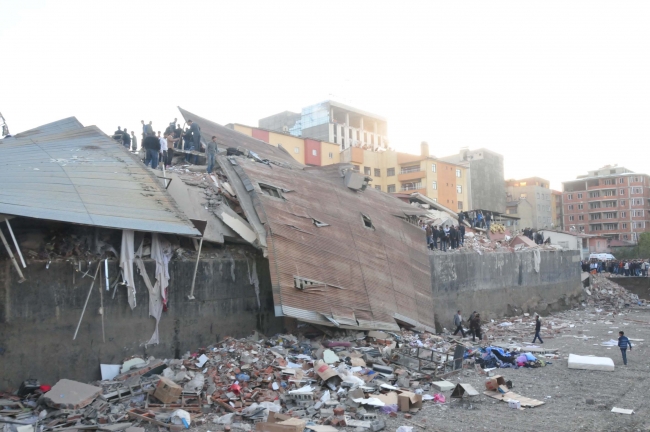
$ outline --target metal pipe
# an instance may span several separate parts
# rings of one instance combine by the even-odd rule
[[[105,284],[107,292],[110,288],[109,287],[109,282],[108,265],[108,257],[105,261],[105,268],[104,273],[105,271],[106,286]]]
[[[10,234],[14,243],[18,255],[19,255],[23,268],[27,268],[17,241],[15,237],[8,218],[5,218],[6,223]]]
[[[20,277],[18,283],[22,283],[26,280],[14,255],[10,248],[8,243],[1,229],[0,230],[0,237],[9,255],[12,262]]]
[[[102,332],[102,336],[104,344],[105,342],[105,337],[104,318],[103,297],[103,292],[101,288],[101,283],[99,287],[100,297],[100,308],[99,312],[101,316]],[[106,287],[107,291],[109,289],[108,282],[108,276],[106,279]]]
[[[195,299],[193,295],[195,286],[195,282],[199,263],[202,246],[203,241],[203,237],[202,236],[199,245],[197,257],[191,288],[191,292],[189,296],[188,295],[188,299],[192,300]]]
[[[94,284],[98,274],[101,264],[101,262],[98,262],[96,272],[90,287],[80,318],[76,329],[73,338],[73,340],[75,340],[82,321],[88,302],[93,289]]]

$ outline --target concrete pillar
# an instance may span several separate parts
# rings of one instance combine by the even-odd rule
[[[346,127],[349,127],[350,126],[349,117],[349,113],[346,113],[346,119],[345,123]]]

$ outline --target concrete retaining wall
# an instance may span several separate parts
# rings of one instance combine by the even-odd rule
[[[141,277],[136,272],[137,307],[133,310],[128,306],[125,287],[119,288],[114,299],[104,290],[105,327],[106,343],[102,341],[99,286],[95,285],[77,339],[72,338],[90,286],[90,279],[77,273],[73,285],[73,264],[63,261],[52,261],[48,270],[44,261],[30,261],[25,272],[28,281],[17,284],[17,274],[7,259],[0,262],[0,389],[14,388],[27,378],[37,378],[43,383],[53,384],[60,378],[76,379],[85,382],[100,378],[100,363],[119,364],[126,357],[134,354],[164,358],[176,358],[188,351],[214,343],[227,336],[242,337],[256,329],[269,335],[282,331],[283,320],[274,316],[268,261],[258,256],[249,260],[251,264],[255,258],[260,282],[260,309],[254,287],[250,284],[246,257],[205,259],[200,262],[195,291],[196,300],[188,300],[195,262],[172,260],[170,267],[169,310],[163,313],[159,328],[161,344],[144,347],[154,331],[154,319],[148,316],[149,296]],[[150,279],[154,281],[155,262],[148,261],[146,265]],[[108,273],[115,276],[117,263],[111,262]]]
[[[454,314],[459,308],[466,319],[474,309],[479,312],[484,320],[527,312],[544,314],[552,311],[565,309],[577,304],[583,295],[580,280],[579,254],[574,251],[541,251],[540,256],[541,260],[539,274],[535,270],[532,250],[521,252],[488,253],[481,255],[474,252],[445,254],[435,253],[430,255],[432,283],[435,305],[436,323],[440,331],[442,327],[452,328]]]
[[[646,277],[613,277],[608,279],[612,280],[611,281],[625,288],[629,291],[633,293],[638,295],[640,299],[650,300],[650,278]]]

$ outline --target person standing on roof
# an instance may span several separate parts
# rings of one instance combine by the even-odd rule
[[[465,227],[462,223],[459,227],[459,241],[461,246],[464,246]]]
[[[137,139],[135,135],[135,131],[132,131],[131,134],[131,148],[133,152],[137,151]]]
[[[432,227],[430,223],[425,224],[425,232],[427,244],[427,249],[432,249],[432,242],[433,236]]]
[[[174,132],[176,123],[177,122],[177,118],[176,117],[172,123],[171,121],[165,130],[165,133],[166,135]]]
[[[174,155],[174,151],[175,143],[179,140],[173,137],[173,132],[168,132],[166,135],[166,145],[167,153],[164,162],[168,169],[171,165],[172,159]]]
[[[183,131],[180,126],[180,124],[176,124],[176,128],[173,133],[173,138],[178,141],[175,142],[175,147],[178,148],[182,149],[183,148],[182,141],[182,137]]]
[[[187,123],[189,127],[189,131],[191,132],[193,150],[197,150],[197,151],[201,148],[200,145],[200,126],[191,120],[188,120]]]
[[[151,162],[151,168],[156,169],[158,165],[158,161],[159,155],[161,148],[161,144],[159,139],[152,133],[144,138],[142,145],[146,152],[145,161],[145,166],[148,166]]]
[[[127,129],[125,128],[123,132],[123,144],[127,149],[127,151],[130,147],[131,143],[131,138],[129,134]]]
[[[141,120],[142,127],[143,129],[143,133],[142,135],[143,141],[148,135],[153,134],[152,122],[150,120],[149,124],[145,124],[144,120]]]
[[[212,174],[218,149],[216,138],[214,135],[209,143],[205,146],[206,148],[207,173]]]
[[[167,139],[166,135],[164,136],[160,136],[160,130],[158,133],[158,137],[160,144],[160,158],[161,166],[162,166],[166,165],[167,153]]]
[[[627,367],[627,360],[626,351],[629,345],[630,352],[632,349],[632,345],[628,338],[625,336],[623,331],[619,331],[618,345],[621,351],[624,363]]]
[[[432,229],[432,242],[431,249],[438,249],[438,245],[439,233],[438,228],[432,225],[431,227]]]
[[[541,345],[544,343],[540,335],[541,325],[541,321],[540,317],[536,312],[535,314],[536,319],[535,326],[535,336],[532,342],[534,344],[537,339],[539,339]]]
[[[460,310],[458,310],[456,315],[454,315],[454,324],[456,327],[455,331],[452,335],[456,335],[460,330],[462,337],[465,337],[465,333],[462,325],[463,321]]]

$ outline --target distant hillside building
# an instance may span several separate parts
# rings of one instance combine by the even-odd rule
[[[259,120],[259,127],[273,131],[289,133],[294,136],[313,139],[338,144],[344,149],[351,147],[366,147],[370,149],[388,148],[387,131],[387,122],[385,118],[341,103],[329,100],[303,108],[300,114],[286,111]]]
[[[469,203],[470,209],[495,211],[501,213],[506,213],[506,198],[504,182],[504,169],[503,156],[487,149],[482,148],[476,150],[462,149],[458,154],[440,158],[443,161],[463,165],[469,168],[470,176],[467,182],[467,188],[469,192]]]
[[[597,170],[589,171],[587,175],[579,177],[575,180],[563,182],[563,194],[562,198],[563,206],[564,228],[569,229],[575,227],[576,231],[591,234],[602,235],[612,239],[637,242],[640,233],[650,231],[650,222],[649,218],[650,206],[650,176],[643,174],[637,174],[623,167],[608,165]]]
[[[506,213],[520,218],[518,225],[520,229],[529,228],[537,229],[546,228],[550,228],[554,226],[552,215],[553,202],[554,198],[550,189],[548,180],[537,177],[532,177],[519,180],[509,180],[505,182],[507,208]]]

